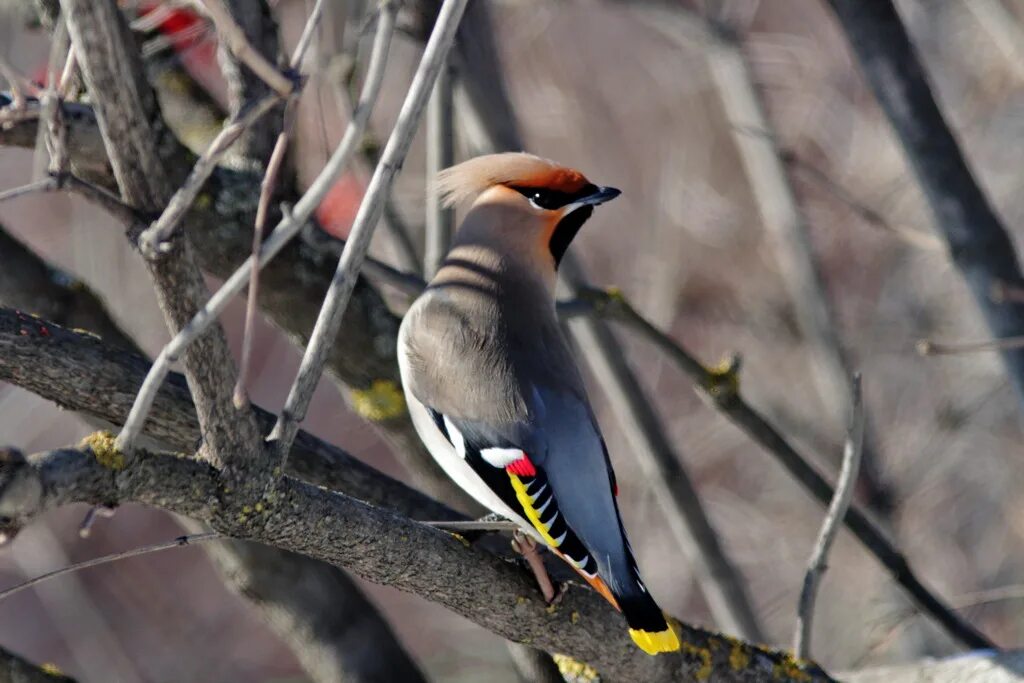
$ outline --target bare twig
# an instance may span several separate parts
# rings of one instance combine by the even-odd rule
[[[618,290],[604,291],[589,289],[579,292],[579,299],[559,308],[564,315],[581,315],[590,311],[622,322],[635,329],[657,347],[667,354],[692,381],[705,398],[767,451],[821,504],[828,506],[835,492],[825,479],[786,438],[741,396],[737,364],[727,364],[709,369],[670,336],[657,328],[637,312]],[[920,581],[903,556],[867,516],[855,505],[851,505],[843,519],[847,528],[882,565],[886,567],[921,610],[937,622],[956,640],[970,648],[993,648],[993,642],[958,615],[938,596]]]
[[[316,0],[297,43],[290,60],[290,67],[294,70],[300,69],[306,52],[311,44],[317,28],[321,20],[323,10],[324,0]]]
[[[915,346],[917,353],[922,356],[955,355],[980,352],[1010,350],[1024,348],[1024,336],[1017,336],[1000,339],[986,340],[971,342],[947,343],[940,343],[929,340],[919,340]]]
[[[171,541],[153,544],[115,553],[68,565],[35,577],[11,587],[0,591],[0,601],[28,588],[57,577],[89,568],[137,556],[222,538],[222,534],[215,532],[208,532],[199,534],[180,536]]]
[[[0,193],[0,202],[6,201],[38,192],[44,192],[56,190],[58,186],[57,178],[49,176],[40,180],[5,191]]]
[[[440,72],[428,105],[427,114],[427,141],[426,170],[427,182],[424,263],[423,272],[429,280],[436,272],[450,247],[454,220],[454,210],[442,206],[440,194],[433,189],[436,174],[454,163],[454,119],[451,68],[446,64]]]
[[[286,109],[284,128],[277,139],[261,184],[261,189],[254,228],[251,261],[256,262],[259,257],[271,201],[290,140],[290,130],[294,117],[294,106],[290,103]],[[256,314],[256,304],[259,291],[259,269],[253,269],[248,292],[243,332],[243,339],[239,363],[239,373],[234,391],[233,400],[236,407],[241,407],[247,400],[246,395]]]
[[[197,4],[213,22],[220,37],[236,57],[263,80],[281,97],[287,97],[297,88],[296,83],[281,73],[279,69],[256,50],[247,39],[244,32],[224,6],[222,0],[195,0]]]
[[[285,215],[263,246],[258,261],[258,267],[262,268],[296,235],[333,185],[355,151],[381,88],[393,29],[396,8],[393,2],[389,2],[383,7],[365,84],[357,111],[330,160],[290,213]],[[155,360],[137,396],[131,412],[118,438],[119,444],[131,444],[138,435],[171,363],[215,321],[217,316],[245,286],[251,277],[255,260],[250,256],[225,282],[188,324],[184,326],[162,350]]]
[[[852,384],[854,393],[851,399],[852,413],[844,446],[842,464],[832,501],[829,507],[810,558],[799,599],[793,650],[799,658],[810,658],[810,652],[815,599],[821,578],[827,567],[826,563],[829,552],[852,500],[862,451],[864,430],[864,419],[861,380],[859,374],[854,376]]]
[[[73,191],[97,206],[105,210],[127,226],[133,226],[140,222],[140,215],[122,202],[116,197],[102,188],[97,187],[69,173],[53,173],[40,180],[0,193],[0,202],[39,192],[55,192],[64,190]]]
[[[364,196],[302,360],[299,371],[290,391],[283,410],[270,438],[276,441],[278,454],[284,463],[299,425],[305,414],[326,360],[328,348],[335,338],[379,217],[386,192],[402,165],[435,81],[453,41],[459,22],[468,0],[445,0],[389,140]]]
[[[436,528],[448,531],[460,532],[465,531],[514,531],[521,527],[514,522],[508,521],[498,521],[476,520],[460,521],[456,520],[446,521],[425,521],[420,523]]]

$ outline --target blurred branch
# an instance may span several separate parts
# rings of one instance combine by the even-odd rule
[[[1013,241],[972,173],[955,137],[937,105],[923,67],[895,7],[890,0],[866,3],[859,0],[828,0],[861,66],[865,78],[890,122],[923,190],[939,230],[946,241],[953,262],[969,287],[995,338],[1024,337],[1024,303],[993,300],[993,286],[1001,283],[1018,288],[1024,281]],[[1010,382],[1024,411],[1024,348],[1002,350]]]
[[[271,89],[277,92],[283,99],[291,94],[296,84],[279,70],[270,60],[276,58],[276,54],[265,55],[263,51],[269,49],[271,40],[276,44],[276,37],[270,38],[268,34],[274,32],[268,7],[262,2],[254,3],[250,2],[228,8],[222,0],[198,0],[195,4],[212,20],[220,40],[236,59],[250,69],[252,75],[257,76]],[[244,18],[254,37],[258,42],[258,46],[253,45],[246,30],[242,28],[236,20],[240,13]],[[261,5],[256,12],[252,12],[254,4]],[[265,16],[254,18],[248,16],[257,13]],[[237,83],[236,87],[241,91],[245,86]]]
[[[280,55],[278,25],[266,0],[224,0],[221,7],[232,19],[252,52],[258,55],[278,73],[277,65]],[[228,85],[228,96],[231,117],[236,118],[251,103],[260,101],[273,94],[275,102],[280,101],[280,92],[269,86],[265,80],[243,61],[238,58],[217,26],[218,36],[218,54],[220,66]],[[278,105],[271,114],[256,122],[241,134],[239,142],[239,153],[243,158],[257,161],[261,165],[266,164],[271,155],[278,132],[282,124],[282,108]],[[212,0],[218,4],[222,0]]]
[[[852,211],[862,220],[869,225],[884,231],[917,248],[933,251],[945,251],[945,243],[932,233],[910,226],[888,221],[879,212],[861,201],[827,173],[791,152],[781,151],[782,160],[808,176],[835,198]]]
[[[1007,9],[1002,0],[962,0],[962,4],[970,11],[983,29],[1006,59],[1008,67],[1017,75],[1018,79],[1024,80],[1024,30],[1019,19]]]
[[[649,3],[638,3],[631,11],[660,34],[684,44],[696,26],[703,34],[707,64],[721,103],[754,200],[776,256],[779,274],[787,290],[801,331],[806,340],[818,396],[831,419],[837,426],[850,411],[849,398],[852,394],[850,363],[839,333],[839,329],[814,252],[809,227],[788,178],[782,154],[776,146],[772,129],[740,44],[727,28],[696,16],[680,17],[681,8],[668,9]],[[883,515],[892,510],[892,494],[877,470],[878,456],[875,438],[869,428],[860,476],[869,504]]]
[[[669,356],[694,383],[702,396],[772,455],[821,504],[828,505],[834,495],[834,490],[809,462],[786,439],[781,433],[745,401],[741,394],[737,360],[733,359],[716,367],[707,368],[671,337],[657,328],[639,314],[617,290],[604,291],[588,289],[581,291],[579,300],[560,307],[562,315],[579,315],[594,313],[621,321],[637,331]],[[903,556],[865,514],[853,504],[842,518],[846,527],[882,565],[886,567],[923,613],[930,616],[958,641],[971,648],[990,648],[996,645],[958,615],[935,594],[921,583]]]
[[[443,260],[450,246],[454,227],[454,210],[442,206],[440,194],[433,189],[437,174],[454,163],[454,118],[451,68],[446,64],[439,74],[428,106],[427,117],[426,192],[426,210],[424,264],[423,271],[427,279],[432,278]]]
[[[798,657],[805,658],[810,657],[810,651],[815,600],[821,578],[827,567],[827,558],[852,499],[863,447],[864,425],[863,403],[860,375],[855,375],[853,379],[854,393],[851,400],[852,413],[844,448],[842,465],[833,496],[809,561],[798,603],[796,628],[793,650]]]
[[[1018,336],[1000,339],[984,340],[975,342],[941,343],[928,340],[920,340],[916,345],[916,349],[919,355],[925,356],[946,355],[956,355],[970,353],[990,351],[1011,350],[1024,348],[1024,336]]]
[[[141,54],[114,0],[62,0],[61,6],[94,107],[114,174],[125,202],[137,210],[156,212],[166,207],[177,179],[166,171],[161,154],[161,148],[178,146],[160,118],[154,94],[143,75]],[[234,382],[234,365],[222,330],[217,326],[184,353],[183,360],[203,432],[203,453],[218,465],[223,454],[233,459],[230,475],[238,474],[237,486],[254,485],[248,474],[263,463],[260,434],[254,417],[249,410],[236,410],[231,401]],[[173,251],[147,262],[168,327],[172,333],[187,323],[209,293],[187,240],[179,240]],[[129,457],[131,444],[122,444]]]
[[[76,683],[75,679],[66,676],[61,673],[52,665],[37,666],[4,648],[0,647],[0,683]]]
[[[0,273],[0,305],[25,311],[67,328],[81,328],[97,334],[114,347],[141,354],[135,343],[108,314],[102,301],[82,282],[67,273],[48,264],[0,226],[0,253],[3,263]]]
[[[74,502],[136,502],[153,505],[204,521],[223,534],[300,553],[345,568],[370,581],[389,585],[431,600],[507,638],[564,653],[592,664],[613,680],[686,681],[711,678],[722,681],[832,681],[817,667],[772,650],[744,643],[683,624],[677,624],[684,649],[680,655],[651,657],[633,646],[619,614],[594,591],[571,584],[558,607],[551,611],[522,569],[454,537],[378,507],[286,477],[265,494],[254,498],[241,489],[226,489],[219,472],[202,462],[176,454],[139,453],[129,462],[113,447],[111,434],[96,433],[79,446],[23,457],[15,451],[7,451],[0,467],[0,513],[22,526],[46,511]]]

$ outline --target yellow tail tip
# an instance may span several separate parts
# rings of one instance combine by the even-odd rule
[[[677,635],[670,626],[666,630],[658,632],[652,632],[635,629],[630,629],[629,632],[633,640],[639,648],[649,655],[655,655],[661,653],[673,652],[681,650],[681,645]]]

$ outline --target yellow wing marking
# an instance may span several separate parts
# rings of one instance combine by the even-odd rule
[[[550,535],[548,526],[542,522],[531,497],[519,476],[509,472],[510,480],[519,502],[523,509],[528,520],[538,532],[549,546],[556,549],[560,544],[562,539],[555,539]]]

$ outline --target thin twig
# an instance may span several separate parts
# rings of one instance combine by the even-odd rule
[[[247,39],[244,32],[224,6],[221,0],[196,0],[195,4],[201,7],[214,24],[218,34],[233,55],[243,63],[281,97],[288,97],[296,88],[296,83],[282,74],[280,70],[256,50]]]
[[[95,505],[90,507],[79,526],[79,537],[85,539],[90,537],[95,521],[99,518],[112,518],[116,512],[117,508],[105,505]]]
[[[386,2],[383,6],[365,83],[360,101],[344,135],[331,158],[291,212],[285,214],[261,249],[258,265],[262,269],[299,232],[347,165],[361,138],[370,114],[381,90],[397,8],[394,2]],[[216,320],[217,316],[248,283],[253,271],[254,259],[250,256],[225,282],[188,324],[184,326],[162,350],[155,360],[139,392],[117,441],[118,448],[123,451],[130,446],[141,432],[143,425],[172,362]]]
[[[970,342],[952,343],[948,344],[925,340],[918,341],[915,347],[918,354],[922,356],[955,355],[980,352],[1010,350],[1024,348],[1024,336],[1015,336],[999,339],[995,339]]]
[[[17,187],[0,193],[0,202],[6,201],[37,192],[47,192],[57,189],[58,183],[55,177],[49,176],[40,180]]]
[[[174,548],[222,538],[218,531],[198,534],[180,536],[171,541],[148,545],[95,558],[63,567],[43,574],[11,587],[0,591],[0,601],[26,589],[53,578],[85,569],[129,558]]]
[[[322,17],[323,5],[323,0],[316,0],[302,32],[290,59],[290,65],[293,70],[298,70],[301,66],[302,61],[306,52],[312,41],[313,37]]]
[[[465,521],[452,520],[448,521],[425,521],[420,523],[443,530],[459,532],[464,531],[513,531],[520,528],[515,522],[507,521],[471,520]]]
[[[291,388],[283,410],[269,438],[276,441],[277,455],[284,463],[322,372],[329,348],[336,336],[376,225],[379,220],[386,192],[403,163],[434,83],[453,42],[458,25],[468,0],[445,0],[389,140],[364,196],[302,360],[298,374]]]
[[[843,452],[843,459],[833,498],[826,515],[810,558],[799,599],[793,649],[797,656],[803,659],[809,658],[810,652],[814,606],[820,580],[827,567],[826,563],[829,552],[852,500],[861,459],[864,433],[864,418],[861,379],[859,374],[855,374],[852,383],[853,393],[851,400],[852,413]]]
[[[251,261],[255,262],[259,257],[271,201],[289,143],[291,126],[294,119],[294,99],[286,109],[284,120],[284,130],[279,134],[269,161],[261,185],[261,189],[254,226]],[[234,391],[233,400],[236,407],[241,408],[247,400],[246,395],[256,313],[256,305],[259,289],[259,271],[253,270],[248,292],[238,378]]]
[[[427,112],[427,125],[426,174],[427,178],[425,240],[423,272],[427,278],[433,277],[445,257],[451,242],[454,220],[454,211],[442,204],[440,195],[433,187],[435,177],[442,170],[452,165],[454,161],[453,81],[450,66],[446,64],[439,75],[429,102]]]
[[[77,57],[76,50],[74,45],[70,45],[68,51],[57,88],[58,97],[62,100],[70,96],[72,85],[75,80],[75,71],[77,68]]]
[[[259,257],[271,202],[290,141],[295,119],[296,97],[289,98],[284,112],[282,129],[277,138],[262,181],[253,233],[251,261],[255,263]],[[233,404],[240,409],[247,401],[247,388],[255,326],[255,321],[259,287],[259,269],[253,269],[248,292],[238,375],[233,394]],[[308,18],[290,63],[292,70],[297,71],[322,15],[323,0],[317,0]]]

